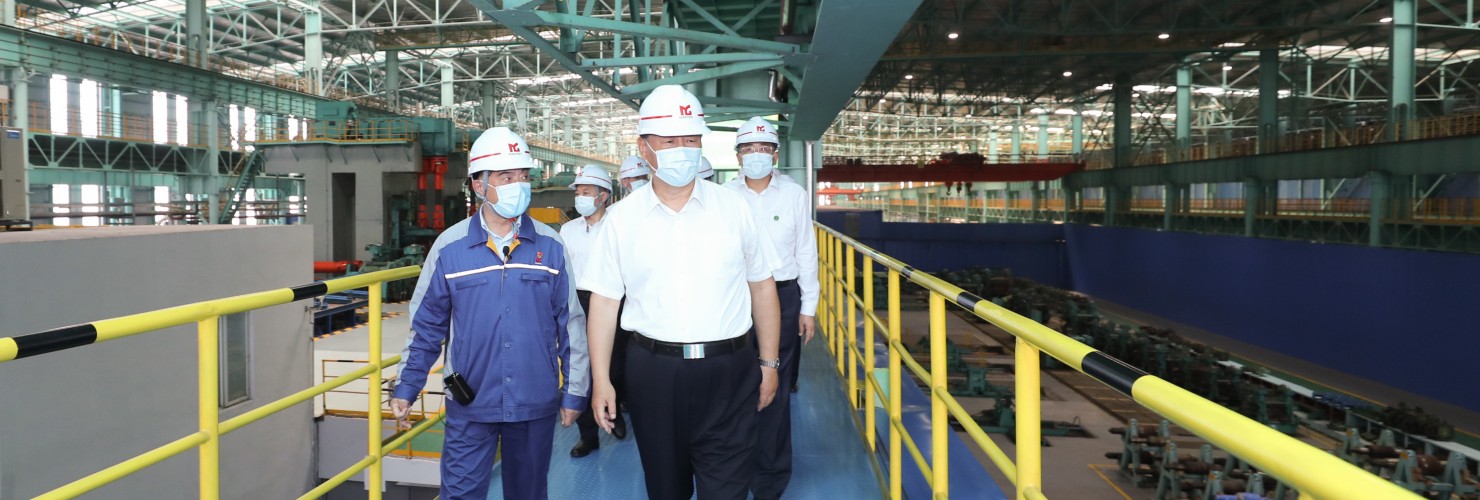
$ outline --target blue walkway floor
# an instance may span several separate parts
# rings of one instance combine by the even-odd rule
[[[862,499],[882,497],[866,449],[849,413],[849,406],[837,378],[826,363],[829,359],[820,336],[804,348],[798,394],[792,394],[794,465],[793,476],[784,497],[800,499]],[[605,432],[601,432],[601,448],[590,456],[573,460],[568,452],[580,437],[576,428],[561,428],[557,426],[551,466],[549,493],[551,499],[646,499],[641,466],[633,434],[621,442]],[[502,499],[500,472],[496,465],[490,499]]]

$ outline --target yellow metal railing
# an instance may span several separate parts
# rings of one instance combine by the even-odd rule
[[[1106,355],[1097,350],[864,245],[818,223],[821,294],[818,321],[855,410],[865,410],[864,439],[871,452],[880,445],[874,431],[874,395],[887,399],[889,426],[886,498],[902,499],[902,450],[907,450],[921,470],[936,499],[949,498],[949,418],[954,418],[1000,471],[1015,485],[1017,499],[1043,499],[1039,352],[1046,353],[1070,367],[1133,398],[1136,402],[1300,491],[1301,497],[1334,500],[1365,498],[1401,499],[1421,497],[1343,460]],[[1015,358],[1016,462],[994,443],[948,390],[946,362],[946,299],[1016,337]],[[924,288],[929,294],[929,371],[914,361],[901,341],[900,276]],[[931,402],[931,457],[925,458],[903,425],[901,395],[902,365],[928,383]],[[886,331],[888,352],[888,387],[881,387],[874,375],[874,328]],[[887,269],[887,321],[879,318],[874,309],[873,279],[875,262]],[[857,313],[864,315],[863,338],[857,338]],[[861,365],[867,389],[857,392]],[[857,275],[863,278],[862,297],[855,290]],[[861,268],[855,264],[861,254]]]
[[[201,302],[51,330],[21,337],[0,337],[0,363],[78,346],[104,342],[174,326],[196,323],[198,338],[198,431],[39,496],[43,499],[73,498],[191,449],[199,449],[199,499],[217,499],[220,493],[219,441],[221,436],[357,380],[368,377],[368,387],[380,388],[382,369],[400,362],[400,355],[381,359],[383,283],[417,277],[421,269],[416,265],[308,284]],[[369,360],[366,366],[337,378],[264,405],[225,421],[219,421],[218,323],[222,316],[288,303],[321,295],[358,288],[368,288]],[[368,442],[366,457],[299,498],[318,498],[367,468],[367,484],[381,483],[381,458],[442,420],[443,413],[423,420],[391,441],[383,442],[382,431],[383,391],[370,390],[367,398]],[[95,333],[94,340],[79,342],[78,331]],[[382,496],[379,486],[366,489],[371,500]]]

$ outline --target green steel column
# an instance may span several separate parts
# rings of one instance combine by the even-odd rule
[[[455,99],[455,79],[454,68],[449,64],[440,68],[440,103],[443,108],[444,112],[448,111],[456,104]]]
[[[993,130],[988,132],[988,163],[1001,163],[999,156],[999,139],[997,131]]]
[[[1013,127],[1011,138],[1011,162],[1018,163],[1022,161],[1021,152],[1021,148],[1023,127],[1021,117],[1014,120],[1012,127]]]
[[[1071,189],[1065,188],[1063,190],[1065,198],[1064,213],[1063,217],[1065,222],[1075,222],[1072,218],[1074,214],[1081,210],[1083,194],[1082,188],[1075,188]]]
[[[1263,183],[1259,180],[1254,178],[1246,178],[1243,184],[1245,206],[1244,207],[1244,236],[1251,237],[1256,236],[1256,217],[1261,211]]]
[[[1114,111],[1113,122],[1113,132],[1114,168],[1129,166],[1132,156],[1132,132],[1131,128],[1132,108],[1132,87],[1128,73],[1120,72],[1115,75],[1113,90]],[[1111,218],[1107,209],[1107,220]]]
[[[400,82],[401,78],[399,50],[387,50],[385,54],[384,83],[385,101],[392,111],[399,111]]]
[[[481,120],[485,127],[492,127],[496,126],[496,104],[497,104],[495,88],[495,83],[491,81],[484,81],[480,90],[481,100],[480,104],[481,108]]]
[[[1258,73],[1259,95],[1259,139],[1260,151],[1268,153],[1278,151],[1278,95],[1280,68],[1279,54],[1277,49],[1265,49],[1260,51],[1260,64]]]
[[[1393,0],[1391,56],[1390,112],[1390,118],[1388,130],[1389,139],[1403,140],[1412,138],[1410,128],[1415,115],[1414,107],[1416,28],[1416,0]]]
[[[9,77],[8,81],[11,92],[11,101],[10,125],[24,131],[29,131],[29,76],[27,70],[20,68],[6,69]],[[28,151],[30,147],[26,147],[23,151]]]
[[[1046,112],[1038,116],[1037,147],[1037,156],[1040,158],[1047,158],[1049,153],[1048,142],[1049,116]]]
[[[1192,69],[1191,65],[1185,62],[1177,67],[1176,74],[1177,85],[1176,90],[1175,130],[1176,152],[1175,158],[1183,161],[1187,161],[1190,146],[1191,128],[1193,119],[1192,114],[1192,95],[1191,91]]]
[[[307,93],[318,96],[324,96],[323,54],[322,24],[321,5],[320,0],[306,0],[307,7],[302,14],[305,20],[304,37],[304,60],[303,77],[307,79],[309,87]]]
[[[201,103],[204,117],[205,130],[206,154],[202,162],[200,173],[205,174],[201,190],[207,198],[208,204],[207,223],[214,224],[219,220],[220,210],[220,198],[221,176],[217,175],[220,155],[220,131],[219,102],[212,100],[206,100]],[[318,203],[324,203],[329,200],[322,200]]]
[[[1174,229],[1174,217],[1179,212],[1180,200],[1180,187],[1174,184],[1165,184],[1163,188],[1164,218],[1162,229],[1169,231]]]
[[[1046,219],[1043,215],[1043,206],[1044,190],[1042,181],[1034,181],[1031,183],[1032,209],[1031,219],[1035,221]]]
[[[0,14],[0,24],[7,26],[14,26],[16,22],[16,16],[17,6],[15,0],[4,0],[0,2],[0,9],[4,9]]]
[[[186,65],[198,68],[206,68],[210,49],[209,45],[210,33],[209,17],[205,0],[186,0],[186,17],[185,21],[186,33]]]
[[[1072,135],[1072,153],[1079,154],[1083,152],[1083,116],[1077,112],[1072,117],[1071,121]]]
[[[1390,187],[1390,174],[1380,171],[1373,171],[1368,174],[1370,185],[1369,234],[1369,246],[1383,246],[1383,236],[1382,221],[1391,209],[1391,204],[1393,200],[1392,191]]]

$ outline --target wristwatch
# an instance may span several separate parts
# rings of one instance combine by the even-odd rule
[[[769,360],[763,358],[759,358],[759,365],[762,367],[768,367],[779,370],[781,366],[781,362],[780,358],[773,359]]]

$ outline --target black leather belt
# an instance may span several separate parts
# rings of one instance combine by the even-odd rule
[[[748,331],[746,334],[729,339],[708,342],[692,343],[678,343],[655,340],[638,333],[632,337],[632,341],[638,345],[652,352],[657,354],[685,359],[700,359],[727,354],[749,345],[750,335]]]
[[[790,280],[780,281],[776,281],[776,285],[778,289],[789,288],[787,287],[797,286],[797,279],[792,279]]]

